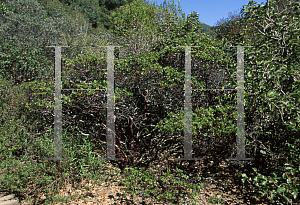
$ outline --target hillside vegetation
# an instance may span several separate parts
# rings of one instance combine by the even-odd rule
[[[194,11],[186,16],[174,1],[159,5],[143,0],[0,0],[0,90],[1,94],[0,153],[0,191],[15,194],[21,200],[28,200],[33,204],[54,204],[74,202],[76,197],[88,197],[93,194],[77,196],[65,191],[65,198],[59,195],[70,183],[75,189],[84,190],[88,184],[98,185],[103,190],[101,183],[105,182],[124,189],[118,200],[123,204],[139,203],[126,196],[141,197],[144,202],[168,204],[209,204],[213,203],[234,204],[299,204],[300,121],[299,26],[300,2],[290,0],[274,0],[262,5],[251,0],[239,13],[222,20],[212,27],[200,22],[198,13]],[[227,160],[236,156],[237,108],[235,91],[223,91],[222,87],[235,89],[237,84],[237,47],[244,46],[245,106],[245,155],[255,159],[247,162]],[[184,156],[184,120],[185,48],[179,46],[191,46],[192,89],[215,88],[221,91],[192,91],[192,115],[193,157],[202,160],[173,160]],[[54,157],[54,92],[55,50],[54,45],[62,47],[61,64],[61,88],[92,89],[88,91],[62,91],[62,155],[66,160],[55,161],[46,159]],[[107,50],[107,46],[122,46],[114,48],[115,110],[115,156],[123,160],[103,160],[107,153],[107,107],[105,91],[107,87]]]

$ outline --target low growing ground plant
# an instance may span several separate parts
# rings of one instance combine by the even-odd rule
[[[242,183],[248,183],[254,186],[256,191],[258,191],[261,195],[265,196],[273,202],[279,201],[282,203],[286,203],[291,204],[296,201],[299,201],[299,197],[298,195],[300,188],[300,181],[299,179],[300,167],[293,167],[289,164],[285,164],[285,170],[283,173],[279,174],[274,173],[270,176],[266,176],[258,173],[256,168],[252,168],[257,176],[253,177],[249,177],[244,172],[242,175]]]
[[[126,192],[141,196],[144,198],[153,197],[166,202],[177,203],[179,202],[179,197],[185,196],[186,197],[193,197],[198,194],[197,190],[204,187],[204,183],[196,184],[191,183],[190,176],[184,174],[182,169],[177,169],[174,171],[168,170],[165,172],[157,172],[151,169],[147,169],[147,170],[143,167],[139,169],[135,167],[136,168],[125,168],[122,183],[128,188]],[[186,190],[195,190],[192,196]]]

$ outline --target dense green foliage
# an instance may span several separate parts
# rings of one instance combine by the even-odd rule
[[[36,80],[41,74],[46,74],[46,71],[49,67],[49,62],[46,58],[50,56],[45,49],[45,46],[53,43],[59,38],[59,31],[56,24],[60,23],[52,18],[48,18],[45,11],[42,8],[35,0],[28,0],[26,1],[7,1],[2,8],[1,15],[1,22],[0,35],[2,40],[1,43],[1,74],[6,77],[12,77],[16,84],[17,83]]]
[[[62,62],[62,88],[92,89],[107,88],[106,76],[107,68],[106,49],[98,46],[118,45],[123,47],[115,49],[115,93],[116,155],[125,160],[116,162],[125,174],[132,168],[148,167],[157,160],[161,154],[166,153],[170,157],[183,157],[183,138],[185,51],[183,46],[192,46],[192,88],[236,88],[236,48],[228,48],[232,45],[253,46],[245,48],[244,66],[245,70],[245,102],[246,146],[247,156],[255,158],[255,176],[250,176],[251,169],[242,175],[242,180],[246,186],[268,197],[272,204],[274,200],[296,202],[299,189],[299,114],[300,92],[299,59],[299,3],[294,1],[270,1],[264,5],[251,1],[244,7],[239,15],[229,15],[229,19],[220,21],[209,34],[199,19],[199,13],[193,12],[186,17],[174,3],[159,6],[142,0],[127,1],[63,0],[39,1],[29,0],[10,1],[1,1],[0,12],[0,34],[1,38],[0,47],[1,97],[1,110],[2,114],[0,150],[3,168],[7,164],[13,164],[14,157],[18,159],[30,156],[38,160],[54,156],[51,149],[53,130],[53,93],[54,55],[53,48],[46,48],[47,45],[69,45],[63,49]],[[62,91],[64,144],[64,157],[72,157],[71,163],[58,168],[61,173],[72,171],[72,176],[78,180],[82,176],[86,176],[100,168],[100,164],[92,164],[100,150],[105,152],[106,130],[106,103],[105,91]],[[193,157],[197,158],[211,155],[216,164],[229,158],[234,150],[236,130],[236,107],[235,92],[221,91],[193,91],[192,98]],[[23,193],[30,180],[28,172],[20,179],[14,179],[15,169],[0,180],[1,186],[10,191],[15,190],[14,186],[21,187],[18,192]],[[156,197],[176,203],[180,200],[175,197],[177,180],[171,181],[169,171],[160,179],[171,184],[165,186],[167,193]],[[265,168],[281,156],[286,160],[275,165],[279,166],[289,162],[288,168],[270,171]],[[181,166],[184,178],[189,174],[196,176],[194,161],[190,161],[188,167]],[[29,168],[36,173],[56,164],[51,162]],[[55,180],[50,176],[45,176],[38,184],[39,188]],[[152,176],[143,171],[142,183],[150,183]],[[123,182],[129,186],[136,180],[134,173],[131,178]],[[153,183],[145,194],[149,195],[158,186]],[[21,180],[25,184],[21,186],[16,183]],[[221,72],[225,72],[225,76],[219,79]],[[134,191],[139,192],[143,188],[137,187]],[[139,176],[139,171],[131,171]]]
[[[292,1],[271,1],[265,5],[261,5],[255,2],[251,2],[242,9],[242,17],[236,21],[230,21],[234,26],[228,28],[222,34],[229,44],[240,44],[253,46],[246,49],[245,68],[246,110],[248,133],[256,131],[256,134],[247,136],[250,143],[255,145],[255,149],[257,162],[266,164],[268,158],[282,155],[288,158],[289,162],[296,166],[295,169],[291,168],[296,176],[299,174],[297,167],[299,163],[299,154],[294,154],[300,150],[298,137],[299,135],[299,93],[299,64],[298,66],[300,52],[299,41],[299,3]],[[276,196],[288,201],[296,199],[296,194],[299,190],[299,182],[296,177],[292,179],[294,186],[292,189],[285,187],[284,183],[277,185],[281,187],[279,191],[269,186],[262,188],[258,183],[257,186],[265,190],[262,193],[269,195],[272,199]],[[266,185],[265,180],[261,185]],[[233,31],[229,34],[229,28]],[[240,28],[234,30],[231,28]],[[257,160],[260,158],[264,160]]]

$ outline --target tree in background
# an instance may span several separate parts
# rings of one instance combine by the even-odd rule
[[[244,38],[246,39],[245,34],[246,36],[250,36],[253,34],[254,30],[250,25],[242,24],[242,25],[237,23],[240,18],[241,20],[241,14],[235,12],[234,14],[230,12],[229,11],[227,19],[224,18],[217,22],[212,28],[209,33],[212,36],[223,41],[224,46],[232,46],[233,41],[237,39],[238,38],[239,40],[242,33]],[[243,29],[247,28],[248,32],[244,34]]]
[[[189,24],[186,24],[186,28],[185,30],[189,32],[193,31],[197,32],[201,32],[202,28],[200,25],[199,18],[199,13],[197,13],[194,11],[188,15],[187,20]]]
[[[127,5],[120,7],[115,11],[111,13],[110,19],[114,26],[108,31],[119,38],[116,42],[116,45],[121,45],[125,47],[121,49],[124,56],[129,55],[135,55],[141,52],[150,52],[152,45],[157,39],[166,38],[167,34],[171,29],[170,25],[175,26],[170,22],[178,22],[178,25],[182,25],[182,20],[185,18],[180,9],[175,7],[174,2],[171,4],[169,9],[164,8],[161,6],[157,7],[155,3],[151,4],[143,0],[137,0]],[[179,17],[180,13],[184,17]],[[178,9],[179,14],[177,14]]]
[[[109,16],[111,12],[120,7],[133,1],[134,0],[56,0],[59,1],[64,6],[69,14],[73,12],[74,11],[80,11],[86,17],[93,28],[109,29],[113,26],[109,20],[108,17]],[[45,0],[36,0],[43,5],[47,5],[49,1]]]
[[[59,41],[60,35],[59,28],[58,30],[56,19],[48,18],[45,11],[43,9],[35,0],[26,0],[14,1],[6,0],[2,5],[6,8],[5,13],[3,10],[0,18],[2,23],[0,29],[0,35],[2,40],[0,44],[1,48],[1,55],[0,53],[1,64],[0,71],[3,76],[13,78],[14,82],[18,84],[22,82],[35,80],[42,73],[46,74],[49,64],[45,47],[47,45],[55,44],[55,42]]]

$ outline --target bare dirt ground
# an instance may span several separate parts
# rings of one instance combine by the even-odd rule
[[[186,201],[185,203],[182,202],[177,204],[202,204],[206,205],[208,204],[268,204],[254,194],[240,186],[234,176],[237,171],[229,168],[228,162],[224,161],[219,164],[214,164],[211,160],[210,163],[202,167],[202,172],[215,177],[203,177],[202,183],[204,183],[204,188],[199,188],[200,194],[192,199],[185,196],[180,196],[179,198]],[[114,170],[107,172],[110,177],[107,181],[103,182],[83,180],[75,188],[70,181],[58,191],[59,193],[55,196],[67,197],[73,196],[70,202],[63,202],[51,203],[56,204],[65,205],[69,204],[73,205],[78,204],[101,204],[106,205],[131,204],[172,204],[170,203],[163,202],[153,198],[145,198],[127,193],[125,198],[122,196],[127,187],[120,185],[121,178],[120,174],[120,169],[108,163],[108,166]],[[25,205],[34,204],[33,200],[28,198],[20,201],[20,204]],[[42,200],[46,199],[45,194],[41,193],[38,197]],[[153,170],[159,170],[163,167],[155,166]],[[218,203],[218,199],[223,200]]]

